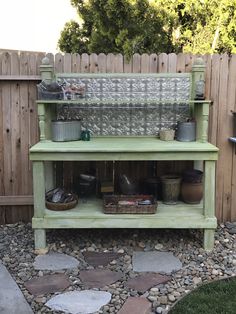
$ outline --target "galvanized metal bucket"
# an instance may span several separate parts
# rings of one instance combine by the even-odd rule
[[[179,122],[177,126],[177,128],[176,137],[177,141],[187,142],[196,141],[196,122]]]
[[[81,121],[75,120],[77,121],[52,121],[52,141],[59,141],[57,142],[70,141],[79,140],[81,135]]]

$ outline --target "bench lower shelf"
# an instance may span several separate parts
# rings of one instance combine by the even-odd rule
[[[176,205],[166,205],[160,202],[159,202],[156,214],[104,214],[102,200],[100,199],[88,199],[85,203],[81,199],[78,205],[73,209],[65,211],[53,211],[45,209],[45,214],[43,218],[33,218],[33,228],[39,229],[62,228],[196,228],[209,229],[216,228],[217,222],[215,217],[205,217],[203,213],[203,204],[194,205],[190,205],[180,202]]]

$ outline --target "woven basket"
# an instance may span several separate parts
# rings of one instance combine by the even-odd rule
[[[157,205],[157,203],[154,197],[149,195],[105,195],[104,198],[104,213],[107,214],[152,214],[156,213]],[[137,203],[141,200],[150,200],[152,204],[148,205],[140,205]],[[133,205],[120,205],[119,202],[121,201],[133,201],[136,203]]]
[[[76,195],[74,195],[74,199],[75,198],[73,201],[66,203],[57,203],[46,201],[46,207],[51,210],[58,211],[62,211],[71,209],[75,207],[78,203],[78,199]]]

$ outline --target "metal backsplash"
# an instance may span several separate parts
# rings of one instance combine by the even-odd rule
[[[62,77],[57,80],[61,84],[85,85],[85,94],[83,98],[80,98],[77,105],[62,106],[58,107],[57,119],[81,119],[83,126],[88,128],[93,135],[154,135],[158,134],[159,130],[165,128],[172,128],[176,126],[177,121],[182,121],[190,116],[188,101],[190,98],[190,86],[191,82],[189,77],[157,77],[153,76],[149,77],[113,77],[105,77],[91,78],[89,77],[75,78]]]

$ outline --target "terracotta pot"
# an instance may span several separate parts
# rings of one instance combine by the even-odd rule
[[[163,203],[169,205],[171,205],[176,204],[180,194],[180,184],[182,179],[180,176],[174,175],[163,175],[165,176],[161,176],[162,188],[162,193]]]
[[[193,183],[187,182],[183,182],[181,188],[181,193],[182,199],[185,203],[192,204],[199,204],[202,199],[203,195],[203,183],[201,182]]]
[[[194,183],[198,183],[202,182],[203,174],[203,172],[199,170],[195,169],[191,169],[193,170],[187,170],[183,172],[183,181],[185,182]]]

